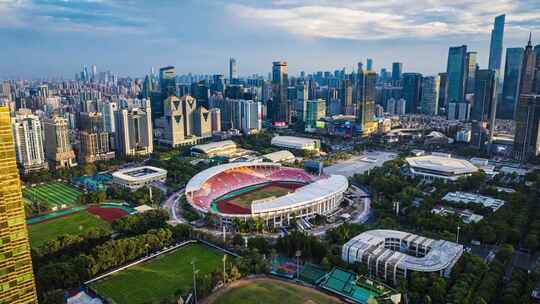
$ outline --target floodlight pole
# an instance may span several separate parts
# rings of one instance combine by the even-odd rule
[[[194,260],[190,263],[192,264],[193,274],[193,278],[194,294],[194,303],[197,304],[197,299],[196,282],[196,275],[195,262]]]
[[[460,244],[459,243],[459,239],[460,227],[458,224],[457,228],[456,241],[456,243]]]

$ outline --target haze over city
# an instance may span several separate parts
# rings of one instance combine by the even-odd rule
[[[73,72],[85,64],[95,64],[102,70],[110,70],[125,76],[143,76],[151,68],[170,64],[176,66],[178,73],[198,73],[203,74],[226,73],[228,56],[237,57],[240,76],[246,76],[256,73],[264,75],[270,70],[269,63],[274,60],[288,60],[291,73],[302,71],[331,70],[344,67],[352,71],[356,62],[374,58],[374,68],[389,67],[393,61],[404,62],[404,70],[432,74],[444,71],[448,46],[465,44],[479,52],[479,65],[484,66],[487,62],[491,22],[494,16],[503,13],[507,13],[505,47],[517,47],[525,44],[529,31],[540,38],[540,2],[527,0],[463,1],[326,1],[307,0],[249,1],[128,1],[104,0],[0,0],[0,34],[3,38],[2,51],[0,55],[0,78],[73,77]]]

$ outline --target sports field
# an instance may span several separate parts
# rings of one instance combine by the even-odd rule
[[[227,289],[222,291],[215,295],[208,298],[205,304],[238,304],[236,303],[249,304],[261,303],[270,304],[315,304],[328,304],[343,303],[338,299],[311,288],[301,286],[273,279],[256,279],[252,280],[246,280],[237,282]]]
[[[60,182],[52,182],[41,185],[32,187],[27,187],[23,189],[23,196],[30,201],[34,203],[38,203],[46,206],[47,209],[50,209],[56,206],[60,209],[63,204],[68,206],[73,205],[81,194],[80,191],[73,187]]]
[[[220,268],[222,261],[223,254],[206,246],[199,244],[191,244],[177,250],[172,253],[159,257],[148,262],[131,267],[92,284],[90,287],[94,289],[98,294],[106,299],[111,299],[116,303],[120,304],[127,303],[133,304],[144,303],[157,303],[163,299],[174,295],[177,290],[188,291],[192,286],[192,268],[191,261],[195,260],[196,267],[198,270],[198,276],[202,276]]]
[[[67,234],[76,235],[82,234],[91,228],[98,227],[110,230],[111,228],[109,223],[86,211],[76,213],[35,224],[28,225],[30,243],[31,247],[38,247],[46,242],[59,236]]]
[[[281,186],[274,185],[270,185],[247,193],[246,193],[230,199],[230,202],[240,206],[244,208],[251,208],[251,203],[256,200],[259,200],[271,197],[279,197],[285,195],[290,192],[294,191],[294,190]]]

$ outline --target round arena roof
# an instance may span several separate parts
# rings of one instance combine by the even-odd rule
[[[466,160],[458,159],[449,157],[445,157],[432,155],[427,156],[411,157],[405,159],[411,167],[440,172],[448,173],[457,175],[477,172],[478,168]]]

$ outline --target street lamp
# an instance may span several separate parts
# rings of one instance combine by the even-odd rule
[[[460,227],[458,224],[457,228],[456,241],[456,243],[459,243],[459,235],[460,231]]]
[[[299,258],[301,255],[301,251],[299,250],[297,250],[295,255],[297,260],[296,262],[297,262],[296,272],[297,274],[297,279],[299,279]]]

